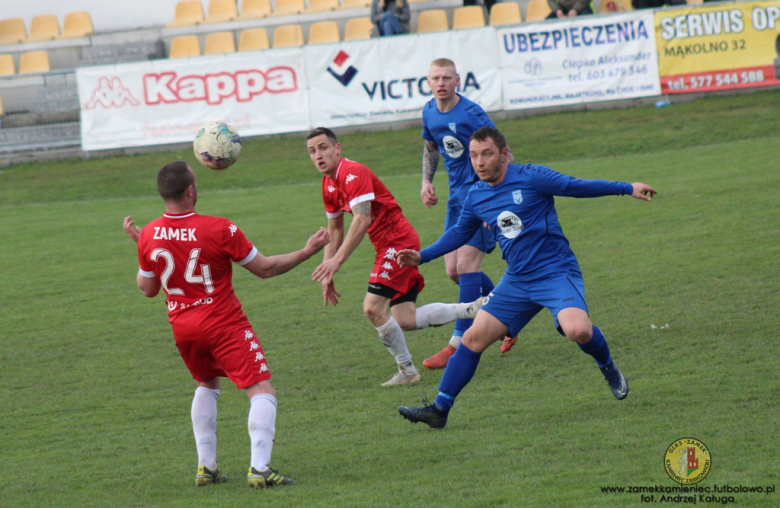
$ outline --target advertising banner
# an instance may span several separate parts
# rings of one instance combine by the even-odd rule
[[[610,16],[585,16],[566,21],[538,23],[497,30],[497,35],[503,75],[503,108],[507,110],[544,107],[660,95],[658,64],[652,11],[638,11]]]
[[[302,48],[292,48],[267,51],[208,56],[187,59],[159,60],[135,64],[81,68],[76,71],[81,111],[82,150],[90,150],[153,145],[191,141],[200,127],[211,121],[223,121],[233,126],[244,136],[309,130],[308,89]]]
[[[437,58],[444,57],[452,59],[456,64],[460,80],[460,93],[479,104],[488,112],[501,109],[501,80],[494,28],[482,28],[429,34],[384,38],[305,47],[306,70],[310,85],[311,119],[312,126],[336,127],[415,119],[421,119],[422,108],[433,96],[426,79],[430,63]]]
[[[780,84],[780,0],[758,2],[744,2],[689,8],[657,11],[655,15],[662,93],[681,93],[775,85]]]

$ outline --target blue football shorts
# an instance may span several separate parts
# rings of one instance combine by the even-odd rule
[[[549,277],[529,283],[521,282],[518,277],[505,274],[499,283],[483,302],[482,309],[494,316],[509,329],[509,336],[513,337],[529,323],[533,317],[544,308],[550,310],[555,322],[555,326],[559,333],[564,334],[557,319],[558,312],[565,308],[575,307],[588,312],[587,306],[584,295],[584,284],[580,273],[562,272]]]
[[[496,245],[495,237],[492,230],[483,223],[482,227],[476,232],[466,245],[472,246],[480,250],[489,254],[495,249]],[[462,207],[458,206],[448,206],[444,226],[444,231],[447,231],[448,229],[456,224]]]

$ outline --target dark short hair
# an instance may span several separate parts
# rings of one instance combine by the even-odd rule
[[[186,162],[178,160],[164,165],[159,171],[157,177],[157,189],[163,200],[170,201],[177,201],[181,199],[189,186],[194,185],[194,179]]]
[[[499,151],[503,151],[508,145],[506,140],[499,130],[493,127],[486,126],[479,129],[472,134],[469,141],[477,140],[476,141],[485,142],[488,138],[493,140],[498,147]]]
[[[338,142],[337,138],[335,134],[331,129],[324,127],[318,127],[309,132],[306,138],[306,142],[307,141],[313,138],[321,135],[325,135],[331,143],[335,146]]]

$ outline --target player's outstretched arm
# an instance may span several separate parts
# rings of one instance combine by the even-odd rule
[[[124,219],[123,228],[126,233],[135,243],[138,243],[143,228],[138,227],[134,227],[134,221],[132,221],[131,216],[126,216]]]
[[[435,188],[432,182],[437,168],[440,154],[437,146],[435,142],[426,140],[424,145],[424,149],[422,165],[422,169],[423,173],[421,197],[424,205],[429,209],[438,203],[438,199],[435,194]]]
[[[400,267],[408,266],[419,266],[421,263],[421,256],[419,252],[411,249],[403,249],[396,254],[396,260]]]
[[[362,241],[371,224],[371,205],[372,201],[368,200],[356,204],[351,208],[354,216],[348,232],[344,241],[336,253],[330,258],[323,261],[315,270],[312,275],[312,279],[324,283],[329,283],[342,264],[346,261]]]
[[[267,257],[259,253],[249,262],[242,266],[260,278],[268,278],[283,274],[307,260],[316,254],[330,242],[330,236],[328,232],[325,228],[320,228],[320,230],[309,238],[305,247],[301,250],[286,254]]]
[[[633,191],[631,196],[638,199],[644,200],[649,202],[658,192],[649,185],[640,182],[632,183]]]

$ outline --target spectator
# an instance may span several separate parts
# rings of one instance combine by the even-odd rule
[[[547,0],[552,11],[547,19],[563,18],[568,17],[574,17],[579,15],[594,14],[590,6],[590,0]]]
[[[371,11],[371,21],[376,25],[379,36],[389,36],[406,33],[410,32],[409,22],[411,17],[409,3],[405,0],[372,0]]]

